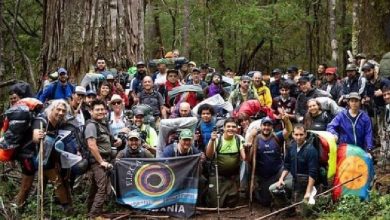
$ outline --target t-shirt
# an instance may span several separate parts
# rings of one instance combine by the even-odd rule
[[[200,124],[200,128],[202,137],[202,148],[201,150],[203,151],[205,147],[208,143],[211,137],[211,134],[215,125],[216,124],[211,121],[207,123],[202,121]]]
[[[241,143],[240,142],[239,150],[238,148],[236,144],[236,139],[234,136],[232,139],[228,140],[221,138],[223,139],[222,144],[218,153],[225,154],[234,153],[238,153],[239,151],[240,150],[244,148],[243,147],[244,140],[242,136],[238,136]],[[217,138],[215,145],[217,148],[218,144],[219,138]]]
[[[279,131],[266,140],[260,136],[258,137],[256,157],[256,174],[263,178],[267,178],[273,176],[277,174],[281,168],[283,164],[282,156],[281,147],[279,143],[283,143],[284,140],[283,131]]]

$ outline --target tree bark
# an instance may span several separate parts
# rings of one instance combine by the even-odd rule
[[[58,0],[46,0],[44,3],[43,39],[41,57],[42,71],[45,73],[53,70],[60,66],[67,68],[71,75],[79,79],[88,71],[90,65],[94,63],[97,56],[104,56],[107,60],[109,66],[126,68],[131,65],[143,59],[144,21],[144,1],[108,0],[83,1],[73,0],[64,1]]]
[[[336,65],[337,67],[338,61],[338,42],[336,36],[336,18],[335,14],[336,6],[336,0],[329,0],[329,18],[330,22],[329,27],[329,35],[331,42],[332,55],[332,59],[333,65]]]
[[[12,40],[15,45],[17,50],[20,54],[22,57],[22,59],[24,67],[27,71],[30,77],[30,78],[28,81],[32,84],[34,88],[37,88],[37,86],[35,78],[35,74],[34,74],[30,59],[28,57],[24,52],[17,39],[17,37],[15,33],[12,29],[6,22],[4,18],[5,17],[2,17],[2,21],[4,25],[10,33],[11,35]]]
[[[3,0],[0,0],[0,79],[3,80],[3,73],[4,69],[3,58],[4,51],[3,42],[3,25],[2,21],[3,9]]]
[[[358,16],[360,4],[360,0],[355,0],[354,2],[353,0],[352,15],[352,43],[351,41],[352,51],[353,55],[356,55],[359,51],[359,37],[360,29],[359,14]]]
[[[184,57],[189,57],[190,44],[189,41],[190,22],[190,0],[184,0],[183,14],[184,18],[183,25],[183,36],[182,40],[183,44],[183,49],[182,53]]]

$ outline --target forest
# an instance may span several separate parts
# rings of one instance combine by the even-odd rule
[[[31,84],[35,91],[42,89],[44,76],[60,67],[67,69],[73,82],[79,82],[86,73],[93,71],[96,57],[105,56],[109,68],[115,68],[119,71],[125,71],[139,62],[162,58],[168,52],[177,49],[183,57],[195,62],[199,66],[205,62],[220,72],[230,67],[239,76],[253,70],[269,72],[276,68],[286,70],[288,66],[296,66],[300,69],[316,74],[318,65],[325,63],[329,66],[337,67],[339,76],[343,76],[349,56],[348,51],[355,55],[359,53],[365,53],[367,58],[379,61],[385,53],[390,51],[390,1],[386,0],[201,0],[93,0],[86,1],[71,0],[0,0],[0,88],[0,112],[8,108],[8,86],[17,80],[22,80]],[[361,203],[353,198],[345,198],[338,207],[329,205],[329,198],[319,201],[321,209],[313,210],[320,216],[335,219],[347,216],[356,211],[353,216],[363,219],[375,216],[382,218],[389,215],[390,197],[382,197],[374,191],[372,204]],[[6,190],[11,191],[16,189],[10,184],[0,187],[0,191]],[[34,213],[37,204],[33,203],[26,211]],[[78,215],[86,210],[76,210]],[[0,209],[4,201],[1,196]]]

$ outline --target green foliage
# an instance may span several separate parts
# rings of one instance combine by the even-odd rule
[[[340,201],[336,203],[332,203],[331,198],[324,198],[318,199],[316,204],[313,209],[316,217],[323,219],[349,219],[353,220],[360,219],[388,219],[390,215],[390,195],[380,195],[375,191],[373,191],[370,196],[370,201],[361,201],[359,197],[353,196],[346,196],[340,199]]]

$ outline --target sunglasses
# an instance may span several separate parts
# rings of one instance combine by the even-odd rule
[[[59,74],[60,76],[67,75],[67,73],[65,72],[60,72]]]
[[[242,81],[242,83],[247,84],[251,83],[248,81]]]
[[[123,103],[120,101],[116,102],[111,102],[112,105],[121,105]]]

